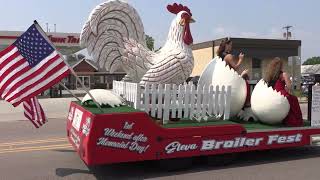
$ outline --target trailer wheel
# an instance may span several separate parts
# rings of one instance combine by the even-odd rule
[[[238,154],[236,153],[229,153],[227,154],[222,154],[209,156],[207,157],[208,163],[208,165],[213,166],[225,166],[230,164],[233,163],[238,156]]]
[[[164,170],[169,171],[174,171],[184,169],[190,168],[192,165],[192,158],[177,158],[173,159],[167,159],[159,160],[158,163],[159,167]]]

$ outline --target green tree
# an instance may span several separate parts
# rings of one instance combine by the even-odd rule
[[[153,51],[154,49],[154,40],[151,36],[147,35],[146,34],[145,41],[146,39],[146,44],[148,48],[149,49]]]
[[[320,56],[316,56],[318,57],[312,57],[307,59],[303,64],[304,65],[309,65],[320,64]]]

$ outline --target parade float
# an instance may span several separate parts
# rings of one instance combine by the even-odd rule
[[[167,9],[174,15],[165,45],[157,52],[149,51],[146,46],[144,38],[144,29],[139,16],[135,9],[125,2],[117,1],[110,1],[98,5],[92,12],[81,33],[81,45],[86,48],[100,67],[112,72],[121,67],[127,74],[122,81],[114,81],[112,91],[100,89],[90,91],[96,102],[87,94],[80,102],[71,102],[67,123],[67,134],[70,142],[76,150],[82,160],[89,166],[93,165],[152,160],[176,159],[201,156],[214,157],[240,152],[302,146],[310,145],[320,134],[320,129],[311,126],[307,123],[302,127],[286,127],[281,125],[281,121],[288,113],[288,103],[282,95],[266,86],[263,82],[259,82],[252,95],[252,115],[257,121],[245,121],[238,117],[245,102],[247,91],[244,80],[233,70],[226,66],[225,62],[218,58],[210,62],[201,75],[198,86],[185,83],[193,68],[193,57],[191,47],[193,41],[189,25],[194,21],[190,9],[180,4],[167,5]],[[100,108],[94,104],[99,103]]]

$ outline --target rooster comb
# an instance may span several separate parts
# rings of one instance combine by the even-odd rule
[[[189,13],[191,17],[192,15],[192,14],[190,10],[187,6],[183,6],[182,4],[179,4],[175,3],[171,5],[167,5],[167,7],[168,11],[174,14],[177,14],[181,11],[185,11]]]

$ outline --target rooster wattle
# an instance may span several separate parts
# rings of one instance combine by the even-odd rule
[[[176,3],[167,6],[168,11],[176,15],[172,22],[165,45],[157,52],[150,51],[146,46],[144,29],[140,18],[135,9],[125,2],[117,1],[108,1],[97,6],[92,12],[82,30],[80,40],[80,44],[84,47],[86,47],[88,51],[98,63],[100,67],[108,71],[113,72],[119,69],[123,69],[127,74],[123,80],[139,83],[143,85],[147,83],[163,84],[170,83],[181,84],[188,78],[192,71],[194,64],[191,46],[193,39],[190,30],[190,23],[193,22],[192,15],[189,9],[185,6]]]

